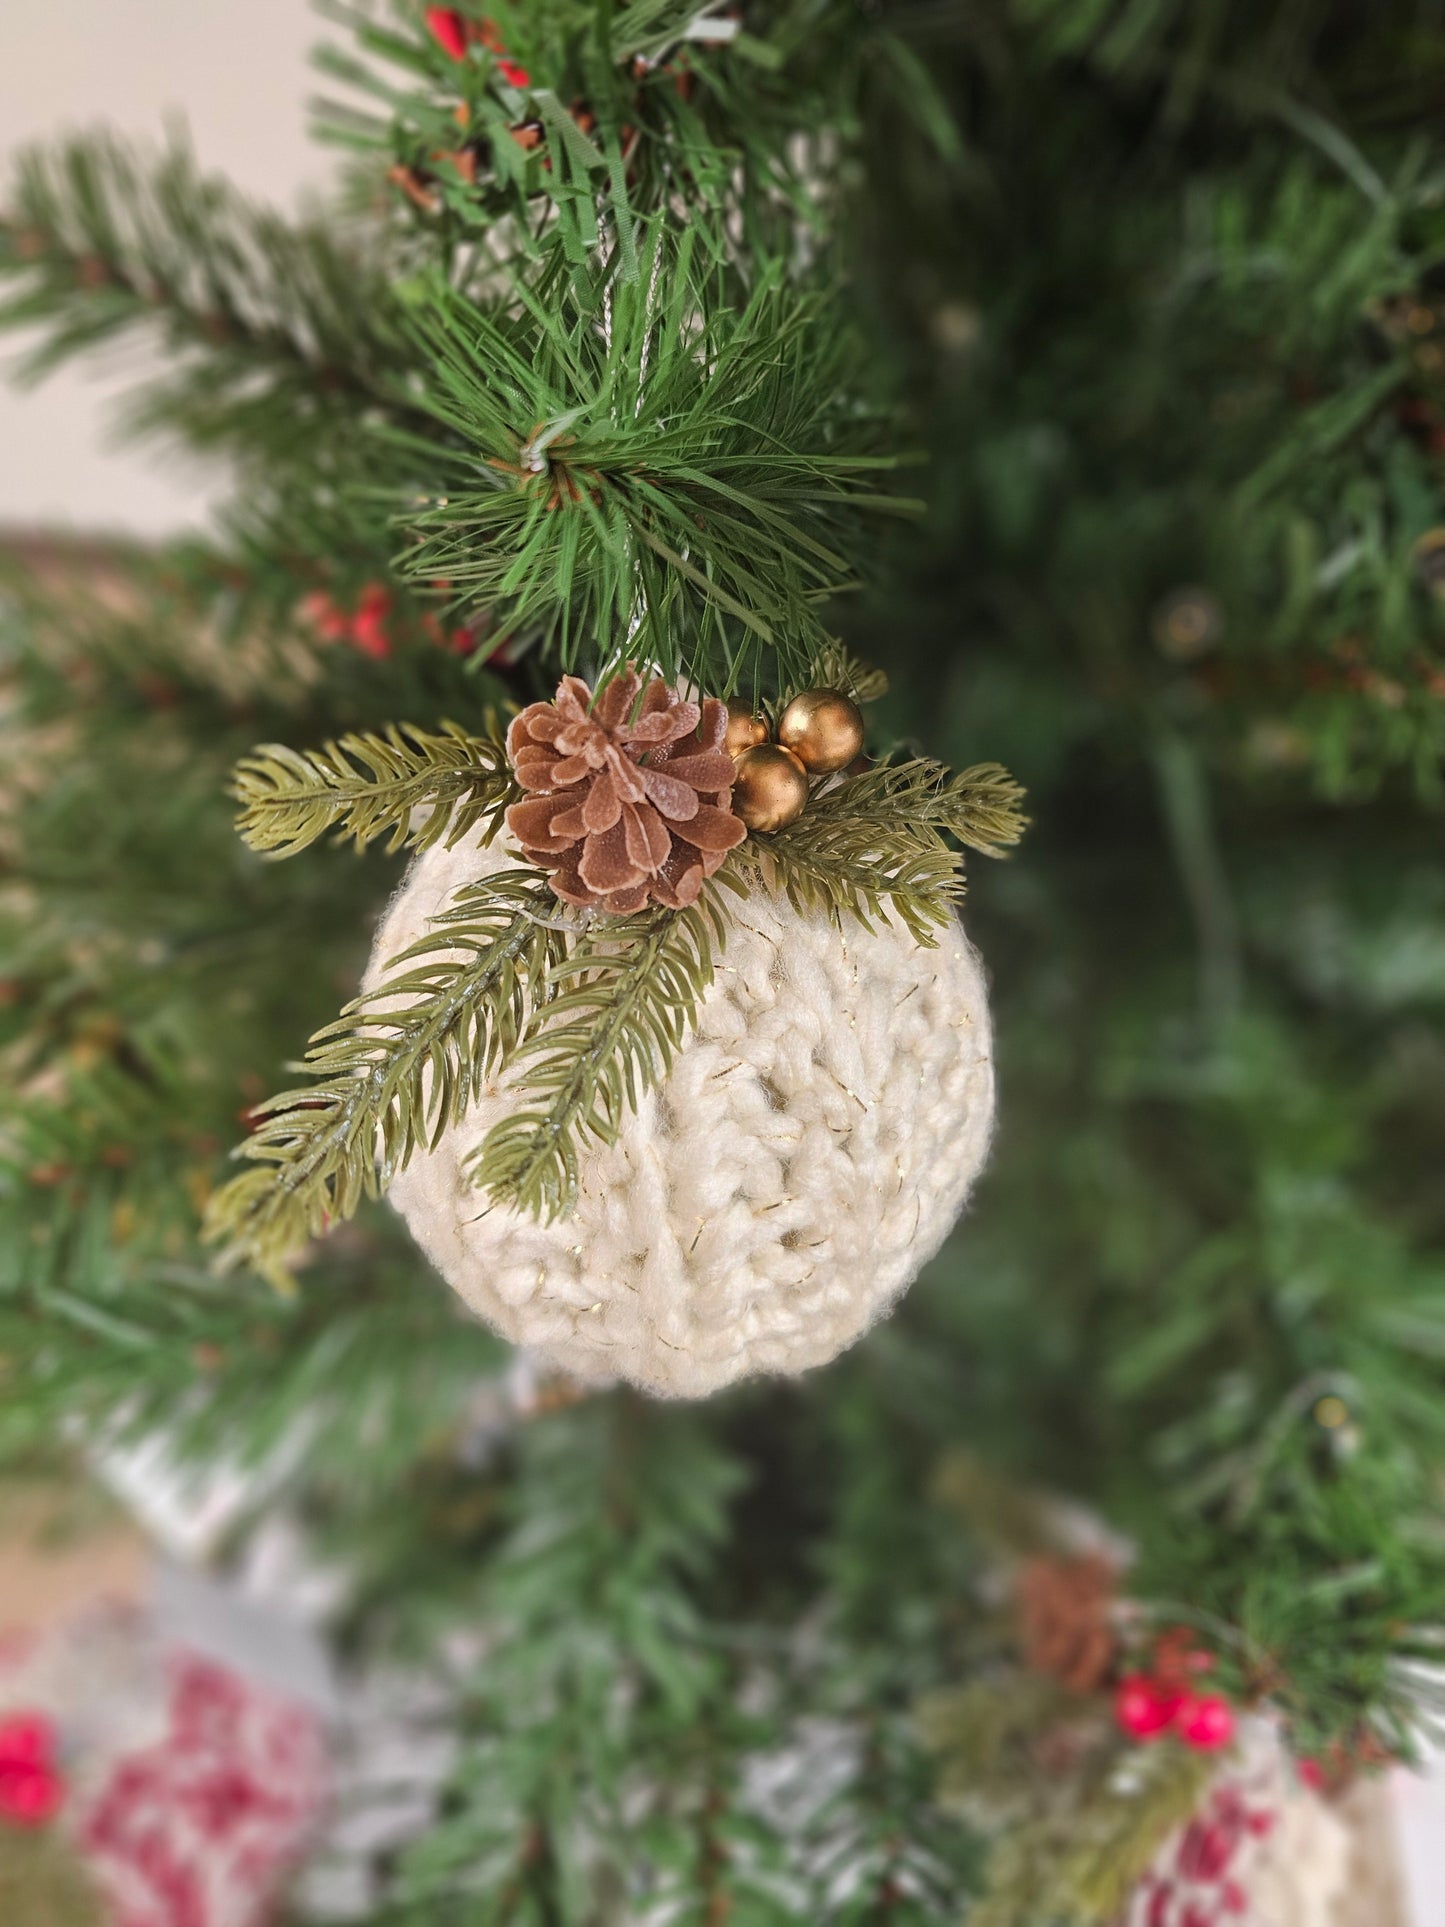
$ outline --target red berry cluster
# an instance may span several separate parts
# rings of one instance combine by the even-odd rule
[[[51,1723],[40,1714],[19,1714],[0,1722],[0,1821],[31,1829],[48,1823],[58,1812],[65,1798],[65,1783],[55,1764],[56,1736]]]
[[[425,12],[426,25],[440,46],[455,61],[463,61],[472,42],[480,44],[495,56],[498,73],[513,87],[524,90],[532,83],[529,72],[507,56],[495,23],[486,19],[471,21],[458,9],[431,7]]]
[[[393,652],[387,625],[393,603],[389,592],[380,584],[369,584],[362,592],[353,608],[345,610],[328,594],[318,592],[306,597],[301,607],[302,615],[321,640],[328,642],[346,641],[361,654],[374,659],[385,659]]]
[[[363,655],[375,660],[389,659],[393,652],[391,625],[393,598],[384,585],[374,582],[364,587],[354,605],[348,610],[323,591],[305,597],[299,609],[303,619],[323,642],[346,642]],[[476,646],[476,634],[466,626],[445,631],[434,615],[426,614],[421,619],[422,628],[433,642],[459,655],[469,655]]]
[[[1148,1741],[1170,1733],[1198,1751],[1215,1751],[1231,1743],[1236,1729],[1235,1711],[1223,1696],[1199,1691],[1201,1678],[1214,1668],[1213,1657],[1197,1648],[1186,1629],[1166,1633],[1156,1644],[1151,1670],[1131,1673],[1121,1679],[1115,1693],[1115,1718],[1122,1731],[1138,1741]]]

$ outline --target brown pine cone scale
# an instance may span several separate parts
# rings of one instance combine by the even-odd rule
[[[512,769],[529,796],[508,809],[506,823],[526,859],[549,871],[556,895],[574,905],[628,915],[653,902],[680,909],[696,901],[703,882],[747,833],[730,807],[733,764],[724,747],[728,711],[720,700],[688,701],[659,677],[644,685],[630,664],[596,695],[577,676],[564,677],[552,702],[532,704],[512,721],[507,739]]]
[[[1113,1618],[1117,1574],[1112,1563],[1097,1553],[1071,1558],[1038,1557],[1028,1562],[1017,1577],[1016,1594],[1025,1662],[1031,1671],[1054,1679],[1074,1693],[1098,1691],[1110,1676],[1119,1652]]]

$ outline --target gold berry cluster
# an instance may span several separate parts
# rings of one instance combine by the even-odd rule
[[[775,727],[749,705],[737,700],[729,701],[725,745],[735,764],[731,809],[751,831],[771,832],[784,828],[800,816],[808,800],[810,779],[843,771],[861,753],[864,737],[863,717],[857,704],[843,691],[811,688],[792,698],[778,715]]]

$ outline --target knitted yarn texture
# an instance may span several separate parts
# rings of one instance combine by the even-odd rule
[[[664,1081],[626,1118],[615,1145],[584,1144],[580,1197],[573,1214],[548,1226],[489,1201],[468,1182],[464,1163],[491,1126],[514,1108],[505,1071],[433,1150],[417,1149],[389,1196],[425,1253],[466,1304],[505,1337],[587,1383],[625,1379],[658,1396],[702,1397],[748,1374],[796,1374],[831,1360],[885,1313],[943,1241],[986,1158],[994,1113],[994,1077],[985,984],[979,959],[956,923],[928,950],[892,921],[871,930],[796,913],[783,899],[758,893],[730,901],[728,938],[695,1030]],[[503,846],[464,841],[451,850],[435,845],[414,862],[381,922],[365,984],[374,990],[395,955],[422,936],[459,888],[516,861]]]

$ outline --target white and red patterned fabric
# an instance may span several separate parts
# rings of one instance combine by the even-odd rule
[[[261,1927],[279,1889],[294,1868],[324,1803],[327,1764],[319,1726],[307,1708],[250,1684],[203,1657],[182,1652],[166,1655],[169,1695],[166,1729],[157,1741],[121,1756],[76,1824],[81,1850],[111,1908],[114,1927]]]
[[[66,1794],[52,1821],[73,1844],[106,1907],[107,1927],[265,1927],[326,1809],[329,1776],[324,1725],[311,1707],[182,1645],[159,1646],[138,1615],[107,1613],[78,1621],[54,1638],[11,1647],[0,1658],[0,1724],[40,1723],[48,1734]]]
[[[1122,1927],[1336,1927],[1346,1880],[1350,1836],[1326,1800],[1303,1785],[1272,1733],[1262,1729],[1251,1734],[1240,1756],[1226,1765],[1190,1821],[1167,1840],[1135,1892]]]

